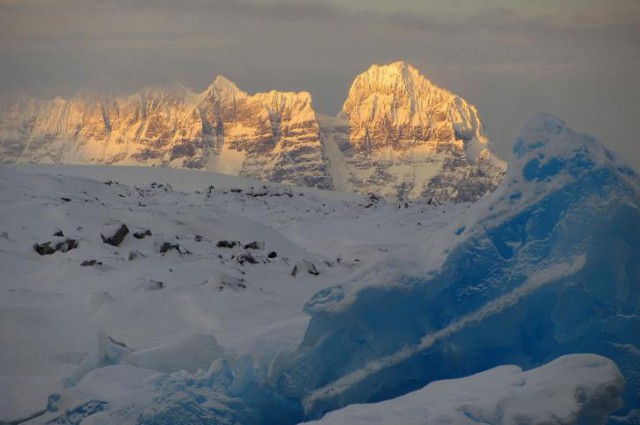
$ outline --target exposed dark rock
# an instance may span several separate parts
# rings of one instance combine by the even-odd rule
[[[239,244],[238,243],[234,241],[233,241],[222,240],[217,242],[217,247],[220,248],[232,248]]]
[[[375,194],[369,192],[368,197],[368,203],[363,207],[365,208],[369,208],[373,206],[377,205],[380,203],[384,203],[384,198]]]
[[[237,278],[232,276],[226,275],[222,275],[220,278],[220,284],[216,287],[220,291],[227,289],[230,289],[236,292],[239,292],[247,289],[247,285],[245,279],[241,278]]]
[[[295,264],[291,274],[294,277],[300,274],[306,273],[311,274],[315,276],[319,275],[319,271],[318,271],[313,263],[305,260],[300,260]]]
[[[62,237],[64,237],[64,235],[62,231],[63,230],[57,229],[53,234],[53,236]]]
[[[200,235],[195,235],[194,237],[194,241],[197,242],[201,242],[203,239],[204,238]]]
[[[248,252],[237,257],[237,262],[242,265],[246,262],[252,264],[256,264],[259,262],[250,254]]]
[[[164,284],[162,281],[158,281],[150,280],[148,285],[146,289],[149,290],[159,290],[164,288]]]
[[[168,242],[164,242],[159,248],[159,252],[164,254],[165,253],[171,250],[175,250],[176,251],[180,254],[191,254],[191,252],[186,249],[178,244],[176,244]]]
[[[244,249],[263,250],[265,246],[264,242],[263,242],[254,241],[245,245],[244,244]]]
[[[131,261],[139,257],[145,257],[142,253],[136,250],[130,250],[128,256],[128,260]]]
[[[42,243],[38,243],[34,244],[34,249],[41,255],[50,255],[54,253],[59,251],[63,253],[73,249],[77,248],[78,244],[77,240],[69,238],[65,239],[56,241],[49,241]]]
[[[87,266],[102,265],[103,263],[94,259],[90,260],[86,260],[84,261],[79,265],[83,266]]]
[[[269,259],[273,259],[277,257],[277,253],[275,251],[271,251],[267,256]]]
[[[152,233],[150,229],[145,229],[145,230],[134,232],[133,235],[136,239],[142,239],[146,237],[147,236],[152,236]]]
[[[124,223],[117,221],[113,221],[104,225],[101,230],[100,234],[103,242],[113,246],[119,246],[129,232],[128,227]]]
[[[60,199],[65,202],[71,202],[71,199],[67,197],[61,197]]]
[[[180,245],[178,244],[173,244],[169,242],[164,242],[161,246],[159,250],[160,253],[165,253],[169,251],[170,250],[175,250],[179,252],[180,248]]]

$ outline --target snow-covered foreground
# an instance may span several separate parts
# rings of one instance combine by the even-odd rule
[[[14,166],[0,168],[0,239],[2,279],[0,303],[0,392],[9,396],[0,398],[0,420],[17,419],[44,408],[48,395],[62,389],[62,380],[72,375],[98,344],[98,331],[134,350],[152,349],[203,334],[214,335],[230,357],[248,353],[260,358],[272,356],[281,350],[297,346],[309,321],[301,308],[315,292],[341,281],[392,252],[415,251],[434,228],[442,228],[450,217],[464,213],[468,206],[395,205],[357,196],[270,184],[265,187],[252,180],[194,171],[151,168],[60,166]],[[131,231],[116,248],[101,241],[101,227],[113,220],[124,223]],[[67,239],[78,240],[77,249],[40,256],[33,248],[34,243]],[[312,261],[319,273],[290,275],[299,260]],[[219,241],[241,242],[232,248],[217,247]],[[165,242],[181,247],[160,253]],[[169,183],[189,193],[174,191],[156,180]],[[138,240],[133,234],[150,230],[151,235]],[[207,368],[213,359],[205,359],[197,365]],[[243,248],[256,240],[258,249]],[[88,267],[81,263],[93,260],[100,262]],[[248,253],[257,263],[243,256]],[[60,229],[63,237],[53,235]]]
[[[593,139],[575,132],[553,117],[539,115],[527,121],[514,149],[515,157],[505,181],[496,192],[472,205],[391,204],[379,199],[285,187],[186,171],[154,170],[153,182],[134,168],[0,167],[0,342],[0,421],[27,419],[26,423],[93,424],[294,424],[352,404],[382,401],[413,392],[405,397],[369,407],[355,406],[327,417],[326,421],[359,420],[387,411],[377,422],[394,423],[396,408],[406,413],[407,423],[435,423],[440,417],[463,423],[601,423],[624,402],[614,421],[631,424],[640,417],[640,185],[638,175]],[[471,375],[507,363],[526,369],[548,364],[526,373],[515,367],[502,367],[459,381],[429,382]],[[94,172],[118,173],[120,178],[102,175],[96,181],[88,178]],[[164,183],[169,180],[187,192],[179,192]]]

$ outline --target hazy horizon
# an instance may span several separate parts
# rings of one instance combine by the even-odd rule
[[[310,92],[317,112],[334,116],[340,109],[353,79],[371,65],[403,60],[416,66],[431,82],[462,96],[477,107],[498,154],[507,158],[513,138],[522,121],[533,112],[548,112],[560,117],[576,130],[591,133],[640,168],[640,145],[633,140],[638,112],[637,100],[640,95],[640,3],[633,0],[580,0],[527,2],[499,0],[485,2],[430,0],[424,2],[379,0],[366,2],[328,0],[314,1],[187,0],[182,2],[137,0],[59,0],[0,0],[0,95],[19,90],[40,98],[57,96],[69,97],[82,88],[108,87],[119,93],[133,92],[145,86],[163,86],[178,83],[201,92],[218,75],[224,75],[248,93],[273,90]]]

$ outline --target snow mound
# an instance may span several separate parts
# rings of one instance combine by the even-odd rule
[[[470,208],[467,214],[434,238],[442,247],[442,259],[431,271],[392,273],[393,280],[374,284],[359,281],[319,292],[305,307],[312,317],[303,342],[294,352],[281,353],[269,379],[280,394],[303,399],[308,416],[315,417],[348,404],[379,401],[405,394],[436,380],[465,376],[503,364],[515,364],[525,368],[540,365],[566,353],[591,352],[609,357],[617,363],[629,384],[624,396],[626,409],[640,409],[640,262],[640,180],[637,174],[592,137],[572,131],[558,118],[541,114],[532,116],[522,128],[514,148],[515,157],[500,188]],[[376,269],[400,270],[396,260],[389,260]],[[362,274],[360,280],[381,279],[373,274]]]
[[[526,423],[532,425],[553,424],[605,424],[608,414],[622,405],[621,394],[624,388],[624,381],[614,363],[607,359],[596,355],[576,354],[561,357],[541,367],[525,372],[517,366],[501,366],[469,377],[434,382],[423,388],[398,398],[370,405],[353,405],[326,415],[323,419],[309,424],[353,425],[363,424],[428,425],[435,424],[470,425],[479,423],[502,424]]]
[[[223,357],[224,351],[213,335],[205,334],[192,334],[176,342],[157,347],[136,351],[106,335],[101,329],[98,333],[98,340],[97,345],[93,352],[85,358],[83,362],[73,374],[66,379],[66,384],[70,386],[75,385],[82,380],[85,375],[98,368],[119,364],[127,364],[159,372],[170,373],[184,370],[191,373],[195,373],[200,369],[207,370],[214,361]]]

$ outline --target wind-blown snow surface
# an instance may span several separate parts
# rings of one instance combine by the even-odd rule
[[[267,364],[281,350],[297,346],[309,320],[302,310],[304,303],[319,290],[342,280],[389,255],[415,251],[434,229],[443,227],[449,218],[464,213],[469,205],[435,206],[417,203],[397,204],[347,194],[288,187],[196,171],[146,168],[67,166],[0,166],[0,421],[21,419],[45,408],[49,394],[59,394],[65,384],[85,388],[94,376],[111,372],[91,369],[119,361],[138,386],[143,384],[140,375],[152,373],[140,367],[166,373],[206,369],[221,355],[217,347],[223,346],[225,361],[233,368],[243,355],[252,354],[257,364]],[[131,231],[117,248],[102,242],[100,232],[111,219],[124,222]],[[33,248],[34,243],[68,238],[77,239],[78,248],[41,257]],[[298,260],[310,260],[321,274],[290,275]],[[220,240],[243,243],[233,248],[217,247]],[[181,248],[159,252],[166,241]],[[138,239],[132,235],[148,229],[153,235]],[[242,247],[254,241],[261,242],[256,249]],[[80,266],[91,259],[103,264]],[[191,193],[176,192],[165,182],[169,181],[174,187]],[[258,263],[252,264],[243,255],[250,254]],[[202,356],[190,353],[207,348]],[[60,229],[64,236],[52,236]],[[111,341],[125,343],[126,349]]]
[[[640,254],[640,186],[638,176],[593,139],[572,131],[557,119],[542,115],[531,118],[522,129],[508,176],[497,191],[474,205],[434,206],[417,203],[388,204],[375,198],[330,199],[316,193],[274,185],[239,189],[210,189],[183,195],[156,183],[140,189],[74,177],[43,176],[0,167],[2,225],[0,242],[2,274],[0,376],[1,393],[17,397],[0,406],[3,420],[35,415],[28,423],[166,423],[293,424],[352,403],[384,400],[418,389],[435,380],[462,377],[506,363],[529,369],[568,353],[596,352],[615,361],[626,381],[625,408],[615,420],[631,423],[640,406],[639,364]],[[586,391],[578,397],[577,423],[599,423],[616,404],[622,382],[611,364],[596,356],[598,382],[570,381]],[[126,223],[130,232],[119,247],[102,243],[99,230],[112,219]],[[31,244],[67,237],[78,240],[77,248],[40,257]],[[320,274],[290,275],[299,259],[313,262]],[[219,241],[253,243],[254,248],[217,246]],[[590,397],[612,381],[604,398]],[[547,408],[569,406],[557,396]],[[583,361],[575,357],[565,366],[580,369]],[[564,394],[565,383],[556,380],[554,389]],[[311,320],[301,314],[302,305],[315,293],[305,308]],[[102,262],[82,268],[86,259]]]
[[[604,423],[609,412],[619,407],[621,403],[620,396],[624,383],[615,365],[610,360],[595,355],[575,354],[561,357],[546,365],[526,372],[516,366],[503,366],[465,378],[439,381],[402,397],[374,404],[353,405],[327,415],[313,424],[342,425],[375,424],[416,425],[447,424],[474,425],[479,423],[492,424],[543,424]]]

